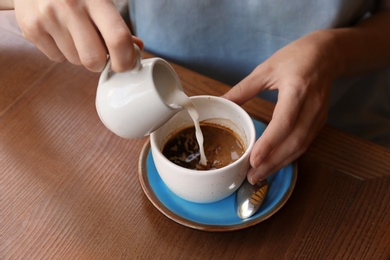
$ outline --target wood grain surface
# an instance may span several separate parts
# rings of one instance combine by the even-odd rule
[[[137,164],[142,147],[149,139],[127,140],[116,136],[107,130],[99,120],[95,107],[95,94],[99,75],[65,62],[60,64],[51,62],[31,44],[13,32],[12,12],[0,12],[0,259],[390,259],[390,150],[326,126],[298,162],[298,180],[292,196],[282,209],[271,218],[253,227],[234,232],[216,233],[195,230],[175,223],[159,212],[149,201],[143,192],[137,179]],[[188,95],[208,94],[221,95],[230,88],[225,85],[173,64],[181,79]],[[254,99],[243,106],[254,117],[265,122],[270,121],[274,105],[261,99]]]

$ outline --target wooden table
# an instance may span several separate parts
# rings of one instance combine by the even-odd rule
[[[298,161],[298,178],[294,192],[282,209],[269,219],[252,227],[238,231],[217,233],[196,230],[180,225],[161,214],[146,197],[137,179],[137,164],[142,147],[148,139],[132,140],[121,139],[107,130],[100,121],[95,110],[95,97],[98,75],[67,63],[57,64],[50,61],[31,44],[12,32],[17,31],[13,22],[3,22],[13,17],[13,12],[0,12],[0,238],[0,259],[282,259],[390,259],[390,150],[384,148],[328,127],[324,128],[305,154]],[[208,94],[219,95],[227,90],[228,86],[175,65],[188,95]],[[243,106],[252,116],[265,122],[269,121],[273,110],[273,104],[257,98]]]

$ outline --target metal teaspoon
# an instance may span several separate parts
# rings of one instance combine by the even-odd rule
[[[245,219],[251,217],[259,208],[263,202],[266,196],[268,189],[268,183],[267,179],[263,179],[265,180],[260,181],[254,185],[250,184],[246,179],[244,182],[239,188],[236,195],[236,206],[237,214],[241,219]]]

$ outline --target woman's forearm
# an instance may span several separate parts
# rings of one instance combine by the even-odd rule
[[[382,11],[377,13],[354,27],[325,30],[324,33],[327,34],[332,44],[332,51],[337,63],[335,65],[338,69],[337,76],[349,76],[363,74],[378,69],[390,66],[390,33],[389,29],[390,21],[390,11]]]

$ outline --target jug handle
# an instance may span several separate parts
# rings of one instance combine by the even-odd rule
[[[99,81],[99,84],[101,84],[108,80],[109,79],[111,75],[115,74],[115,72],[111,70],[111,64],[110,57],[108,57],[107,62],[104,69],[101,74]],[[136,63],[134,67],[131,71],[134,72],[138,71],[142,69],[142,64],[141,62],[142,58],[142,54],[138,45],[134,44],[134,48],[136,52]]]

